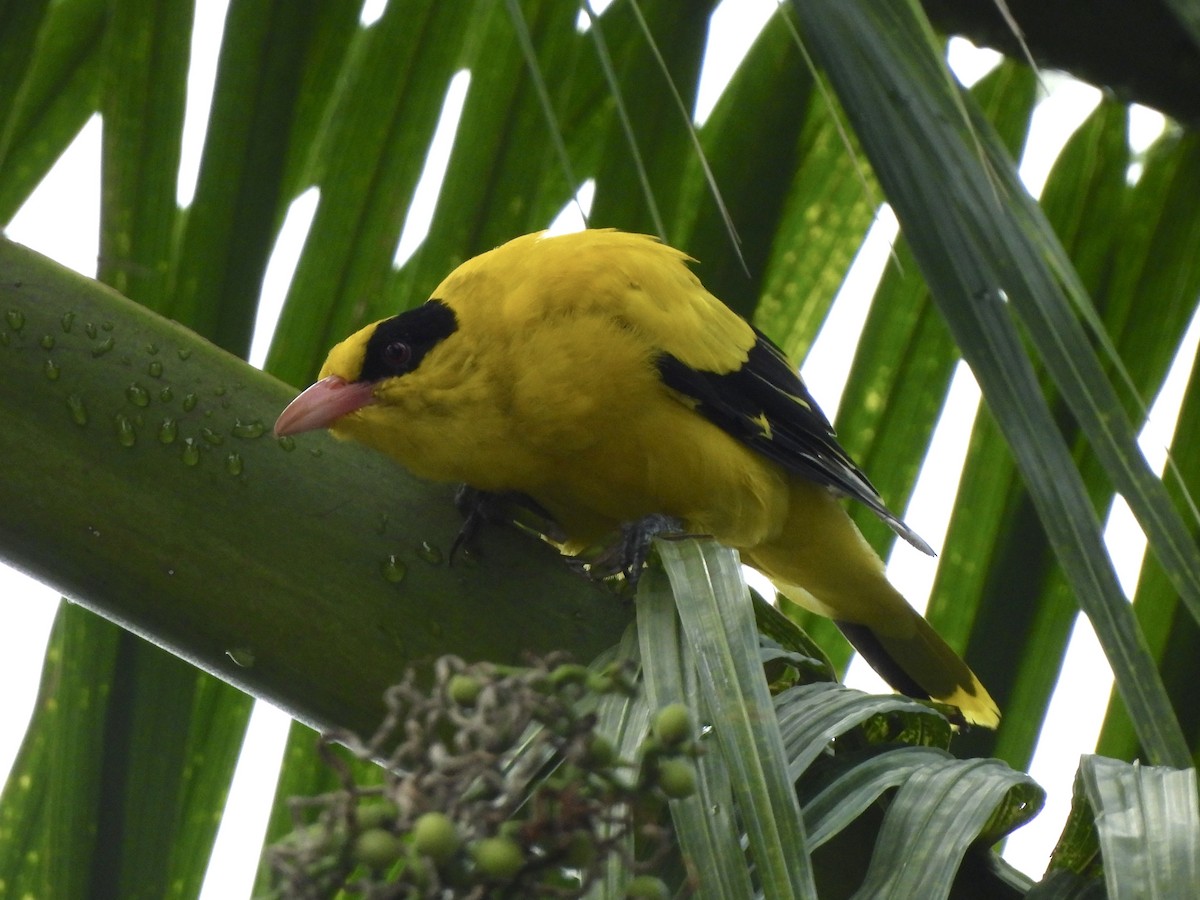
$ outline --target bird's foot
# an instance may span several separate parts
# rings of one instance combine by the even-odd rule
[[[450,548],[449,557],[451,563],[459,549],[469,553],[478,552],[478,538],[486,525],[517,525],[557,542],[566,540],[562,530],[549,513],[528,495],[514,491],[494,492],[484,491],[462,483],[457,489],[454,499],[455,506],[464,517],[464,521]]]
[[[596,557],[586,563],[586,572],[591,578],[602,579],[622,574],[635,590],[648,557],[652,540],[657,537],[678,537],[686,534],[683,522],[678,518],[661,514],[651,514],[622,525],[619,537]]]

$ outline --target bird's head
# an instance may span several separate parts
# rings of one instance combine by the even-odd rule
[[[449,306],[435,298],[416,308],[367,326],[344,340],[331,350],[321,370],[319,379],[293,400],[278,418],[274,430],[276,436],[285,436],[323,428],[351,432],[358,421],[367,419],[377,405],[386,402],[387,388],[398,380],[416,371],[429,352],[458,329],[457,317]]]

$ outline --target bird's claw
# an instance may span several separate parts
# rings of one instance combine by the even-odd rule
[[[488,504],[487,497],[492,496],[462,483],[455,492],[454,501],[455,507],[463,517],[463,522],[450,547],[449,554],[449,562],[452,563],[457,553],[461,550],[471,551],[476,547],[479,534],[485,524],[489,521],[489,511],[485,508]]]
[[[529,496],[515,491],[495,492],[485,491],[463,484],[455,491],[454,504],[465,520],[450,547],[449,558],[451,563],[459,549],[469,553],[477,550],[478,538],[486,525],[519,525],[555,541],[566,540],[561,535],[561,529],[548,512]]]
[[[620,537],[587,564],[586,571],[589,576],[599,579],[622,575],[635,590],[647,560],[653,539],[657,537],[682,535],[686,533],[682,521],[677,518],[662,514],[651,514],[621,525]]]

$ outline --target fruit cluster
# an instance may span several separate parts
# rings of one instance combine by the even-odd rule
[[[611,873],[609,864],[616,856],[626,874],[629,897],[667,897],[669,889],[657,876],[674,847],[666,801],[695,794],[697,775],[693,760],[699,751],[688,710],[680,703],[658,710],[648,731],[624,759],[611,740],[597,730],[596,707],[612,695],[634,695],[638,689],[636,674],[629,666],[615,665],[599,671],[551,658],[517,670],[446,657],[436,662],[433,687],[423,691],[412,673],[386,693],[388,716],[367,742],[345,733],[323,735],[318,747],[337,775],[342,788],[321,796],[291,800],[296,829],[266,851],[275,894],[288,897],[328,897],[341,890],[366,898],[401,897],[578,896],[596,879]],[[362,765],[349,765],[339,743],[360,761],[375,760],[382,784],[364,784]]]

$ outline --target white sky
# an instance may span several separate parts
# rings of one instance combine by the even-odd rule
[[[1006,859],[1038,878],[1069,808],[1071,781],[1080,754],[1092,751],[1108,698],[1111,675],[1086,620],[1080,617],[1030,774],[1050,792],[1046,810],[1008,842]],[[7,230],[7,235],[85,274],[94,275],[98,248],[100,126],[93,118]],[[288,718],[263,703],[257,704],[202,897],[209,900],[249,896]],[[0,771],[7,774],[31,711],[47,635],[57,601],[56,593],[0,566],[0,681],[9,688],[0,694]],[[857,338],[898,227],[887,207],[880,214],[802,371],[818,401],[833,419],[852,357],[844,348]],[[943,541],[957,481],[946,473],[960,471],[980,395],[968,369],[960,364],[906,519],[937,549]],[[227,0],[212,0],[198,5],[183,157],[177,197],[186,206],[193,194]],[[1061,77],[1046,76],[1050,96],[1039,105],[1020,174],[1033,194],[1039,193],[1060,146],[1099,100],[1096,90]],[[773,0],[725,0],[715,14],[695,115],[702,122],[775,5]],[[260,366],[318,198],[314,188],[292,203],[265,279],[250,362]],[[416,249],[427,232],[470,77],[463,71],[450,86],[430,158],[397,247],[398,265]],[[1154,409],[1143,445],[1150,459],[1161,467],[1200,331],[1194,324],[1178,363]],[[890,578],[918,609],[925,608],[937,564],[899,541],[888,565]],[[1133,592],[1145,542],[1127,509],[1118,506],[1108,528],[1126,590]],[[964,83],[971,84],[995,64],[996,55],[954,40],[949,60]],[[1147,145],[1163,129],[1160,115],[1137,109],[1130,135],[1136,150]],[[887,690],[868,667],[855,663],[847,680],[864,689]],[[553,226],[560,231],[582,227],[578,207],[569,204]],[[382,0],[367,0],[364,22],[378,18]],[[592,184],[580,188],[579,208],[590,208]]]

